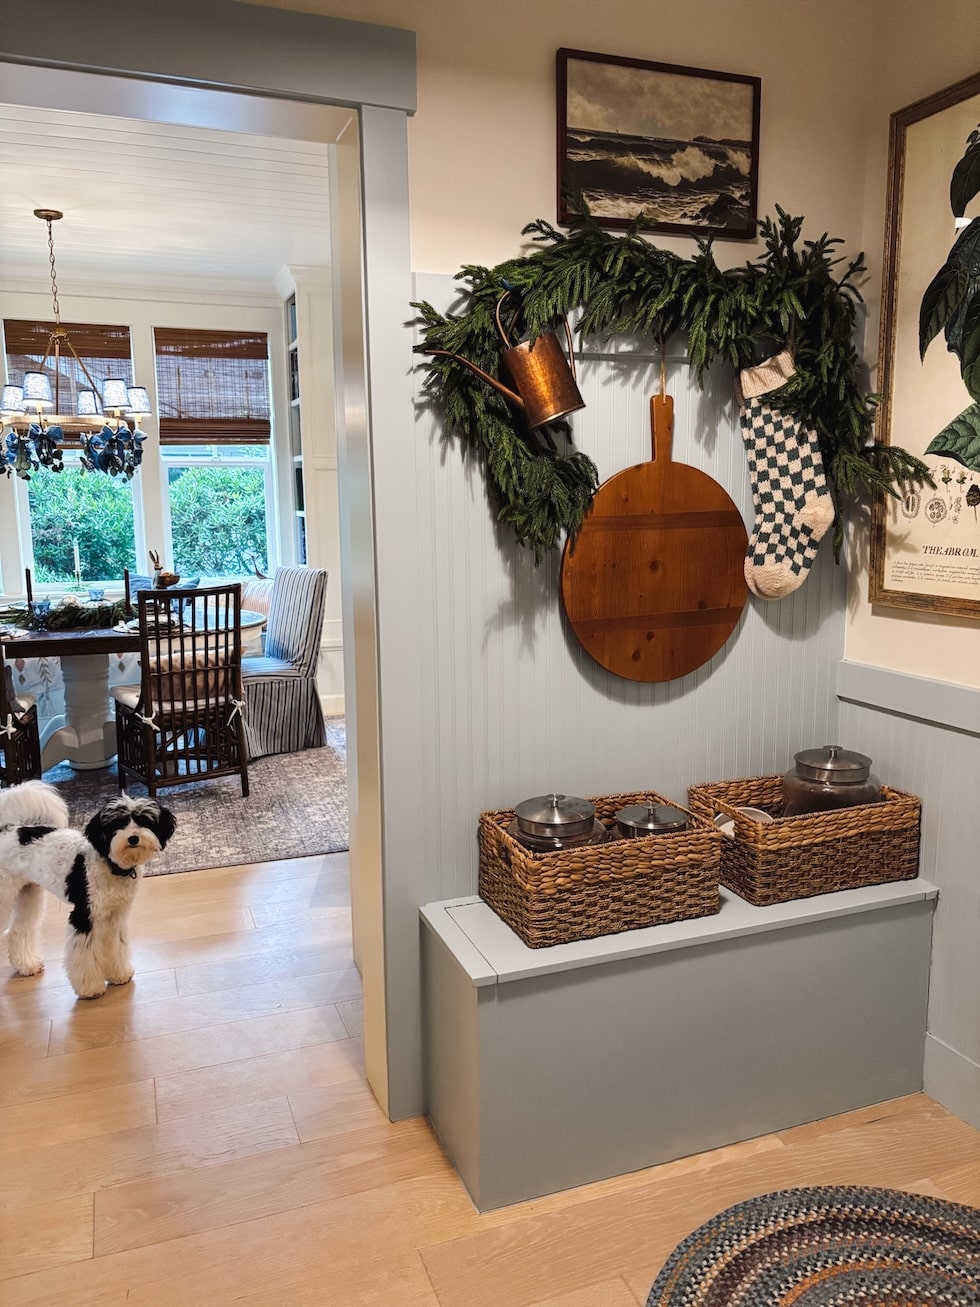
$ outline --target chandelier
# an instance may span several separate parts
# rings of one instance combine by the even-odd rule
[[[0,392],[0,431],[4,440],[0,453],[0,468],[7,477],[13,474],[26,480],[41,467],[60,473],[64,467],[64,442],[68,434],[76,437],[81,449],[79,461],[84,470],[131,479],[140,466],[145,435],[138,426],[141,417],[152,412],[146,388],[127,385],[122,378],[106,378],[100,389],[73,345],[68,330],[61,325],[52,224],[63,217],[62,211],[36,208],[34,215],[47,223],[50,273],[54,322],[44,354],[36,370],[26,371],[20,384],[5,384]],[[72,359],[89,387],[77,389],[76,413],[63,413],[62,393],[71,389],[62,367]]]

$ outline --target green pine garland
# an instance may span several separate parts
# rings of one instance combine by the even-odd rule
[[[927,466],[902,448],[872,444],[877,396],[863,394],[857,380],[859,361],[853,342],[863,255],[847,262],[835,252],[841,241],[826,235],[800,243],[803,221],[776,207],[777,217],[759,225],[766,253],[738,268],[722,271],[714,260],[711,241],[701,242],[690,260],[650,244],[635,227],[616,238],[599,228],[584,208],[566,233],[539,219],[523,229],[540,248],[491,268],[467,264],[457,276],[468,286],[468,311],[442,316],[426,302],[416,302],[425,335],[415,352],[443,350],[469,360],[510,386],[510,378],[500,372],[501,343],[495,320],[495,306],[504,289],[512,289],[520,338],[533,338],[551,329],[560,318],[579,311],[579,338],[625,336],[651,338],[660,347],[677,332],[686,335],[689,360],[700,385],[709,366],[721,358],[738,370],[791,343],[797,373],[770,400],[817,432],[836,509],[834,548],[838,558],[843,540],[843,503],[876,494],[903,495],[910,486],[931,483]],[[465,450],[482,458],[489,491],[500,518],[539,559],[578,531],[599,481],[591,459],[571,448],[567,423],[556,423],[539,434],[529,431],[517,408],[454,358],[428,356],[425,389],[444,414],[448,436],[457,435]]]
[[[124,601],[108,601],[83,605],[71,598],[52,606],[46,618],[45,629],[52,631],[73,631],[95,629],[109,629],[132,616],[132,609],[127,609]],[[5,607],[2,613],[3,622],[25,629],[33,629],[33,616],[26,605]]]

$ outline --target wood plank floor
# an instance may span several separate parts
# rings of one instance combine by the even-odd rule
[[[692,1229],[730,1203],[774,1189],[803,1184],[856,1183],[916,1190],[980,1206],[980,1134],[921,1094],[481,1216],[476,1212],[424,1119],[387,1123],[363,1079],[360,984],[350,953],[347,854],[153,878],[143,884],[134,916],[137,979],[94,1003],[76,1002],[58,963],[66,913],[51,900],[45,930],[46,973],[26,980],[0,970],[0,1298],[5,1307],[76,1307],[310,1304],[367,1307],[638,1307],[670,1249]]]

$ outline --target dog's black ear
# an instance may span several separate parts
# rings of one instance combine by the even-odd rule
[[[168,842],[175,832],[176,826],[176,818],[172,811],[161,806],[159,811],[158,836],[161,849],[165,847]]]
[[[103,813],[98,812],[90,819],[84,831],[84,836],[100,855],[108,856],[111,838],[103,821]]]

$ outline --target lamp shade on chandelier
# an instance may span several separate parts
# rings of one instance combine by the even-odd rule
[[[31,473],[43,468],[56,472],[63,471],[66,435],[80,448],[79,461],[83,470],[131,479],[140,466],[145,435],[139,428],[139,418],[152,412],[147,390],[117,377],[104,378],[99,386],[72,343],[69,330],[61,325],[52,226],[64,214],[54,209],[35,209],[34,215],[47,223],[50,272],[54,323],[47,335],[46,349],[36,368],[25,371],[20,381],[10,377],[0,392],[0,422],[3,434],[0,467],[5,474],[30,479]],[[77,385],[75,412],[65,413],[62,401]],[[74,373],[74,384],[69,383],[69,369]]]

